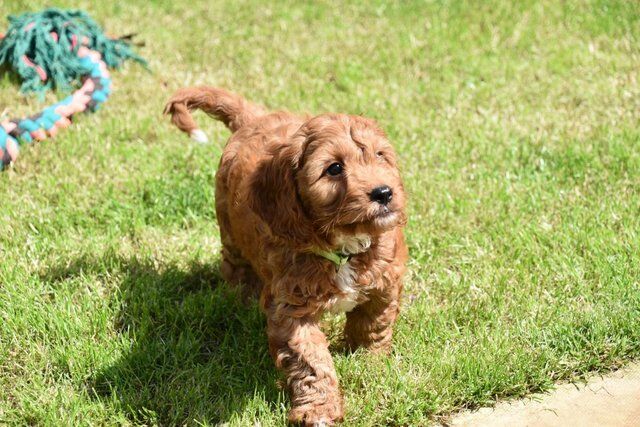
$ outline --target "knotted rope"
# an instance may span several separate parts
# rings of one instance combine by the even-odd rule
[[[67,11],[56,9],[48,9],[38,13],[28,13],[15,17],[9,17],[10,26],[5,36],[0,35],[0,67],[8,67],[17,74],[22,81],[21,92],[36,92],[42,96],[46,90],[54,89],[69,90],[75,81],[81,81],[81,87],[65,99],[31,116],[0,121],[0,170],[14,161],[19,154],[19,143],[26,143],[55,136],[58,130],[69,125],[74,114],[84,111],[96,111],[111,93],[111,80],[108,67],[118,68],[126,59],[132,59],[146,66],[146,62],[132,51],[127,38],[113,39],[106,37],[99,26],[85,13],[77,10]]]

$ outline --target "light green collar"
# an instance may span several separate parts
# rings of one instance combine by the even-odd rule
[[[327,251],[319,249],[312,249],[312,252],[317,255],[329,260],[334,263],[337,269],[348,262],[351,256],[352,255],[345,254],[341,252],[335,252]]]

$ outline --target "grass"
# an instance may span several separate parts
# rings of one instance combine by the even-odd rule
[[[344,393],[348,425],[424,425],[461,409],[551,388],[556,381],[581,379],[587,372],[611,370],[640,356],[640,4],[630,1],[433,1],[303,4],[291,1],[156,1],[99,2],[61,1],[59,6],[84,8],[114,35],[137,31],[153,74],[131,63],[114,73],[115,92],[99,113],[83,117],[55,139],[25,148],[14,168],[0,174],[0,424],[71,425],[284,424],[288,402],[267,352],[263,318],[255,305],[244,306],[219,277],[219,238],[214,209],[213,177],[228,130],[200,115],[199,119],[215,144],[196,145],[177,132],[160,114],[165,99],[179,86],[207,83],[227,87],[274,108],[360,113],[377,119],[396,146],[411,200],[407,234],[411,255],[402,315],[398,324],[393,354],[387,358],[340,352],[340,317],[326,320]],[[0,108],[15,114],[33,110],[43,104],[19,97],[15,81],[0,77]],[[0,0],[2,15],[43,8],[45,1]]]

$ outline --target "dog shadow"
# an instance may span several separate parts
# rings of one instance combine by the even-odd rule
[[[185,268],[177,265],[156,266],[152,262],[108,254],[102,259],[82,258],[48,270],[44,275],[45,279],[53,282],[91,275],[102,281],[115,280],[118,284],[109,300],[109,308],[116,318],[114,339],[119,341],[113,354],[102,359],[112,360],[97,368],[85,383],[90,396],[105,405],[113,407],[133,423],[167,425],[180,425],[206,422],[216,424],[231,421],[242,422],[245,416],[253,419],[264,413],[283,417],[284,393],[277,385],[278,375],[268,353],[264,319],[255,302],[247,303],[221,279],[218,264],[194,263]]]

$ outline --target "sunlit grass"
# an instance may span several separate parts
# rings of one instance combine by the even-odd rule
[[[350,425],[421,425],[457,410],[550,388],[555,381],[580,378],[587,372],[612,369],[640,355],[640,81],[640,5],[631,1],[447,1],[376,3],[224,2],[163,0],[118,2],[63,1],[58,5],[85,9],[113,35],[138,31],[152,74],[131,63],[113,73],[115,91],[99,113],[83,117],[53,140],[26,147],[14,168],[0,175],[0,424],[68,425],[73,424],[284,424],[288,401],[267,352],[263,318],[255,306],[246,307],[219,279],[219,235],[215,219],[213,181],[227,129],[198,115],[213,144],[196,146],[159,115],[171,91],[185,85],[210,84],[229,88],[270,107],[313,112],[336,111],[364,114],[377,119],[397,148],[411,202],[407,237],[411,252],[404,303],[391,357],[378,358],[362,353],[347,356],[340,351],[339,319],[327,319]],[[22,114],[42,104],[19,97],[16,85],[0,77],[0,111]],[[0,0],[2,14],[41,9],[45,3]]]

